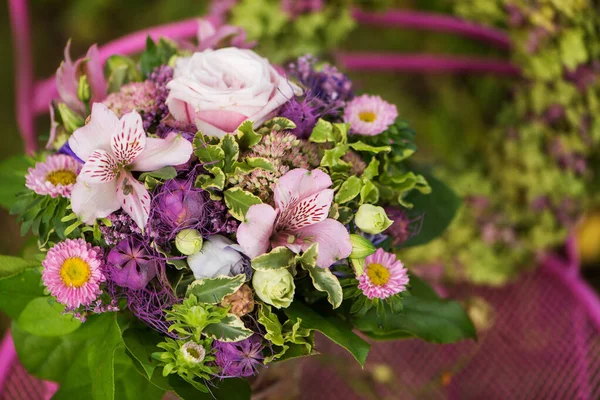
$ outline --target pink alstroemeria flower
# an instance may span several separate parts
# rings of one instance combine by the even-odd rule
[[[69,144],[74,153],[85,162],[71,193],[72,210],[86,223],[91,224],[98,218],[103,218],[121,208],[133,219],[140,228],[144,229],[149,216],[150,196],[144,185],[135,179],[129,171],[153,171],[166,166],[180,165],[188,161],[193,151],[192,144],[179,135],[172,132],[166,139],[147,138],[143,128],[141,116],[135,111],[126,114],[120,119],[102,103],[93,103],[90,120],[86,125],[76,130],[69,140]]]
[[[97,45],[91,46],[88,51],[86,57],[77,59],[74,64],[70,57],[70,42],[68,42],[64,51],[65,60],[61,64],[56,73],[56,84],[60,99],[63,102],[71,109],[83,115],[85,112],[85,105],[78,97],[79,75],[86,74],[91,92],[91,102],[100,102],[106,98],[108,86],[104,74],[104,67],[98,51]]]
[[[246,215],[246,219],[239,227],[237,233],[238,242],[246,255],[253,258],[265,253],[272,247],[285,246],[296,253],[304,251],[314,243],[318,243],[318,253],[317,265],[323,268],[328,268],[337,260],[348,257],[352,250],[349,233],[341,223],[333,219],[327,218],[334,194],[333,190],[328,188],[332,185],[331,177],[321,170],[294,169],[282,176],[277,183],[274,192],[276,209],[266,204],[251,205]]]

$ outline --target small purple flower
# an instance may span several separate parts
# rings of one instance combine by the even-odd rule
[[[195,190],[192,186],[190,182],[182,180],[169,180],[162,187],[160,196],[157,196],[158,200],[158,207],[160,211],[159,217],[161,221],[173,229],[181,230],[184,227],[188,227],[194,224],[201,219],[204,213],[204,207],[207,202],[202,190]]]
[[[119,286],[137,290],[145,288],[148,284],[157,274],[157,259],[142,241],[133,236],[118,243],[118,245],[111,250],[107,258],[110,279]]]
[[[311,96],[320,101],[323,108],[329,112],[333,110],[338,110],[344,107],[345,103],[353,98],[352,83],[348,77],[339,71],[333,66],[326,64],[322,69],[318,70],[315,67],[317,60],[308,54],[307,56],[299,57],[297,61],[289,66],[289,71],[291,75],[297,78]]]
[[[307,139],[310,135],[316,124],[319,118],[324,116],[321,110],[322,108],[319,104],[319,102],[315,102],[308,94],[304,99],[294,98],[287,102],[280,111],[281,116],[294,122],[297,126],[290,132],[299,138],[303,139]]]
[[[234,233],[237,229],[238,224],[228,212],[227,206],[223,202],[211,200],[208,192],[193,186],[191,178],[187,180],[181,179],[169,180],[159,187],[155,193],[151,209],[150,224],[150,235],[156,239],[160,246],[169,247],[168,242],[174,239],[177,233],[184,229],[195,229],[201,233],[203,237],[221,233],[226,234]]]
[[[257,374],[256,368],[263,364],[264,357],[262,353],[264,348],[260,335],[254,335],[249,338],[238,342],[229,343],[225,342],[215,341],[213,346],[216,351],[216,364],[222,369],[221,374],[222,377],[247,377]]]

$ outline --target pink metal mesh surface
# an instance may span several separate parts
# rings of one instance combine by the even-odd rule
[[[304,381],[313,383],[302,388],[302,399],[352,399],[369,398],[368,394],[358,395],[355,386],[363,382],[376,363],[388,364],[393,370],[395,383],[392,390],[388,385],[373,385],[371,390],[384,398],[407,399],[600,399],[600,343],[599,328],[594,318],[597,308],[593,309],[574,294],[589,289],[577,276],[573,286],[565,283],[552,267],[544,267],[523,277],[519,282],[503,288],[487,288],[463,286],[453,288],[451,297],[462,298],[478,295],[494,308],[493,324],[486,332],[480,332],[479,341],[440,346],[415,340],[374,343],[365,371],[349,367],[353,362],[342,350],[322,340],[320,350],[333,358],[331,363],[310,359],[304,366]]]

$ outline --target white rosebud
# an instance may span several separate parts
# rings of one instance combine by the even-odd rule
[[[206,239],[200,251],[187,257],[187,261],[194,274],[195,279],[212,278],[219,276],[230,276],[239,263],[243,261],[243,257],[240,246],[223,236],[219,235],[212,235]]]
[[[355,216],[355,222],[357,227],[363,232],[371,234],[377,234],[382,232],[388,228],[393,224],[393,221],[389,219],[383,207],[371,205],[372,204],[364,204],[360,206],[358,211]]]
[[[184,229],[177,234],[175,241],[176,246],[179,251],[183,254],[189,256],[198,253],[202,248],[203,243],[203,239],[201,235],[197,230],[193,229]]]

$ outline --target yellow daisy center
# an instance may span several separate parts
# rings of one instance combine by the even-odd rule
[[[375,113],[370,111],[359,112],[359,118],[361,121],[371,123],[375,121],[377,117]]]
[[[91,270],[89,264],[82,259],[78,257],[72,257],[65,260],[61,268],[60,272],[60,276],[64,284],[67,286],[79,288],[80,287],[87,283],[91,274]]]
[[[375,285],[380,286],[387,284],[390,278],[390,273],[388,269],[380,264],[372,263],[367,266],[366,271],[367,275],[372,283]]]
[[[76,173],[70,170],[57,170],[51,172],[46,176],[46,180],[55,186],[61,185],[66,186],[70,184],[75,184],[77,176]]]

